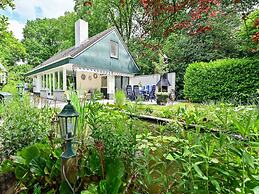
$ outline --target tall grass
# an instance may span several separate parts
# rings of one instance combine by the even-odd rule
[[[118,90],[117,92],[116,90],[115,97],[115,106],[118,108],[123,108],[123,107],[125,104],[126,100],[126,96],[123,90]]]

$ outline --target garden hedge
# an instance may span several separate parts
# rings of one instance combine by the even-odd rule
[[[185,97],[189,100],[193,102],[201,102],[213,100],[214,101],[218,101],[222,100],[227,101],[237,100],[239,101],[246,102],[258,94],[259,84],[259,59],[223,59],[219,60],[213,61],[207,63],[203,62],[199,62],[188,65],[184,79],[185,83],[184,90]]]

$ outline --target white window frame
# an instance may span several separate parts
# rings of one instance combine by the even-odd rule
[[[119,57],[119,46],[118,42],[111,40],[110,43],[110,57],[116,59],[120,58]],[[115,56],[112,51],[112,46],[115,45],[116,52]]]

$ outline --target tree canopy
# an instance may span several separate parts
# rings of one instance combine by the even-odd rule
[[[13,8],[14,8],[14,1],[12,0],[1,0],[0,5],[0,9],[4,9],[8,7],[9,6]]]
[[[8,31],[8,18],[2,15],[0,15],[0,63],[4,64],[5,65],[14,65],[16,61],[20,60],[25,58],[26,52],[24,47],[20,42],[20,41],[15,38],[12,33],[13,32]],[[14,7],[13,1],[7,0],[3,0],[5,1],[1,1],[0,5],[0,9],[5,9],[7,6]]]
[[[24,36],[23,43],[29,55],[27,57],[28,63],[34,66],[38,65],[52,56],[58,52],[73,46],[74,44],[74,24],[77,19],[76,13],[66,13],[65,15],[60,17],[57,19],[46,19],[48,18],[32,20],[27,22],[23,32]]]

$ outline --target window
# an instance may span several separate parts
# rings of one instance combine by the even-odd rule
[[[58,81],[58,73],[60,72],[55,72],[54,76],[55,74],[55,89],[60,89],[58,83],[59,79]],[[62,81],[63,81],[63,80],[62,79]]]
[[[42,75],[41,78],[41,86],[43,90],[45,88],[45,84],[44,75]]]
[[[47,74],[45,74],[44,77],[44,89],[47,89],[48,86],[47,81]]]
[[[52,93],[53,91],[53,74],[52,73],[48,75],[50,76],[49,79],[50,83],[50,87],[49,87]]]
[[[59,87],[61,87],[59,89],[63,90],[63,71],[61,71],[60,73],[59,71],[60,77],[60,83]]]
[[[46,89],[49,89],[49,74],[46,74]]]
[[[116,58],[117,60],[119,56],[118,53],[119,55],[118,51],[119,53],[118,47],[118,43],[114,41],[112,41],[110,42],[111,46],[111,50],[110,57],[112,58]]]
[[[125,90],[127,85],[129,84],[129,77],[117,76],[115,78],[115,89],[116,91],[120,89]]]
[[[107,76],[102,76],[101,79],[101,87],[103,88],[107,88]]]

